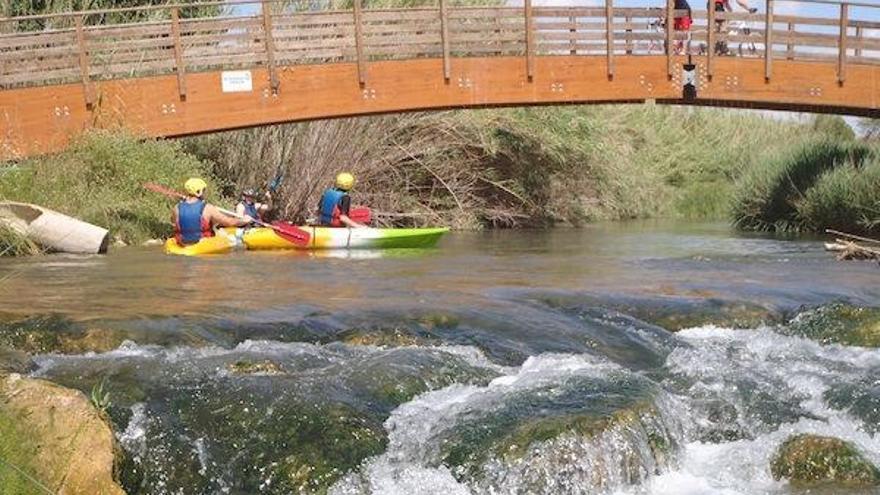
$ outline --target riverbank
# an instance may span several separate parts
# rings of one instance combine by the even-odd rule
[[[320,194],[341,169],[351,170],[358,178],[354,201],[372,206],[377,224],[385,226],[447,225],[460,230],[521,227],[578,226],[601,220],[665,217],[700,219],[733,217],[741,228],[815,230],[830,227],[867,232],[880,225],[876,212],[880,166],[866,143],[826,144],[841,138],[841,128],[825,118],[811,122],[778,121],[753,113],[708,109],[643,105],[635,106],[583,106],[437,112],[323,121],[259,128],[177,140],[141,140],[129,135],[100,131],[89,134],[61,154],[31,159],[0,169],[0,197],[39,204],[107,228],[117,243],[136,244],[171,234],[168,199],[141,188],[146,181],[176,186],[192,175],[208,179],[210,200],[230,207],[241,188],[263,186],[281,170],[286,178],[277,196],[277,216],[299,222],[310,216]],[[0,231],[0,252],[13,255],[32,252],[31,247],[7,231]],[[801,184],[785,188],[793,166],[811,187],[804,202]],[[859,202],[843,205],[854,191]],[[791,165],[792,160],[807,161],[807,166]],[[782,220],[774,217],[776,210],[784,211]]]

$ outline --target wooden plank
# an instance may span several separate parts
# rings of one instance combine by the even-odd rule
[[[80,70],[81,74],[82,84],[86,107],[91,108],[94,103],[94,97],[91,86],[89,75],[89,63],[88,54],[85,37],[83,29],[83,20],[81,16],[75,16],[76,41],[78,49]]]
[[[840,4],[839,35],[838,56],[838,66],[837,75],[838,83],[842,85],[845,81],[846,77],[847,49],[847,39],[848,35],[847,30],[849,11],[847,2]]]
[[[280,84],[275,63],[275,53],[272,23],[272,15],[270,3],[266,0],[261,0],[262,25],[265,48],[265,61],[269,76],[271,89],[273,94],[277,94],[279,89]]]
[[[856,39],[856,48],[854,53],[855,57],[861,57],[862,53],[862,45],[861,45],[863,34],[863,26],[856,26],[856,33],[855,31]]]
[[[707,0],[707,53],[706,68],[707,78],[711,81],[714,74],[714,58],[716,47],[716,35],[720,28],[715,17],[716,14],[714,6],[714,0]]]
[[[441,37],[444,81],[449,82],[451,75],[450,42],[449,33],[449,21],[447,0],[440,0]]]
[[[773,0],[766,0],[766,7],[764,27],[765,28],[764,37],[765,54],[764,55],[764,73],[765,81],[770,81],[772,73],[773,28],[774,19],[773,16]]]
[[[613,5],[613,0],[605,0],[605,16],[606,56],[606,74],[609,80],[613,79],[614,75],[614,37],[613,18],[614,14]]]
[[[179,11],[178,8],[171,8],[172,36],[174,44],[174,58],[175,64],[174,69],[177,75],[178,89],[178,93],[181,100],[186,99],[187,90],[186,89],[186,69],[184,61],[183,50],[180,39]]]
[[[577,55],[576,41],[575,37],[577,33],[577,24],[575,16],[569,16],[569,27],[570,43],[571,47],[570,51],[570,55]]]
[[[667,76],[672,79],[673,73],[673,49],[672,45],[673,39],[673,31],[674,5],[673,0],[667,0],[666,10],[665,41],[665,46],[667,62]]]
[[[360,86],[364,86],[366,83],[366,70],[363,41],[362,5],[361,4],[361,0],[353,0],[353,18],[355,29],[355,45],[358,80]]]
[[[525,40],[526,74],[529,81],[533,80],[534,74],[534,66],[535,46],[534,34],[532,24],[532,4],[531,0],[524,0],[524,18]]]
[[[794,32],[794,24],[788,21],[787,26],[787,30],[788,42],[786,46],[786,57],[788,60],[792,60],[794,56],[794,45],[791,40],[791,38]]]
[[[633,43],[629,36],[633,33],[632,22],[632,17],[628,12],[625,16],[625,27],[624,25],[626,39],[625,52],[627,55],[631,55],[633,52]]]

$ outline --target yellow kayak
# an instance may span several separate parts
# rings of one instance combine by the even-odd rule
[[[434,246],[443,234],[447,233],[449,228],[359,228],[300,226],[312,236],[307,246],[299,246],[276,234],[273,229],[260,227],[247,229],[225,228],[227,234],[240,238],[248,250],[297,249],[377,249],[400,248],[425,248]]]
[[[173,238],[166,240],[165,245],[165,250],[166,254],[171,254],[188,256],[192,256],[216,254],[223,254],[232,251],[238,244],[234,236],[229,236],[222,233],[213,237],[202,238],[199,242],[190,245],[182,246]]]

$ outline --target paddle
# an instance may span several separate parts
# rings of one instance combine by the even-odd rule
[[[371,212],[370,208],[366,207],[352,207],[349,212],[348,217],[352,220],[359,223],[367,225],[371,222]]]
[[[311,237],[310,233],[296,226],[279,223],[271,224],[263,222],[257,219],[253,219],[254,223],[264,227],[273,229],[278,235],[288,241],[300,246],[305,246],[309,244]],[[183,194],[155,183],[147,183],[142,186],[147,189],[173,198],[184,199],[187,197]],[[218,207],[219,211],[224,214],[239,219],[244,219],[245,217],[235,212]]]

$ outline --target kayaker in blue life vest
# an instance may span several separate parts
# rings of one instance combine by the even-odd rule
[[[271,194],[268,190],[264,195],[266,202],[256,202],[257,193],[251,188],[244,190],[241,194],[241,198],[239,202],[236,206],[236,212],[240,215],[246,215],[264,222],[263,216],[272,209],[272,198]]]
[[[229,227],[244,226],[249,224],[253,221],[252,217],[245,215],[243,219],[239,219],[223,214],[214,206],[205,202],[204,195],[207,185],[204,180],[197,178],[190,178],[185,184],[186,198],[180,201],[172,210],[172,219],[175,231],[175,239],[182,246],[198,243],[204,237],[214,237],[214,226]]]
[[[325,226],[338,227],[362,228],[366,226],[355,221],[349,217],[351,202],[349,192],[353,187],[355,180],[354,176],[346,171],[337,175],[336,180],[336,184],[334,188],[328,188],[323,194],[319,204],[319,225]]]

